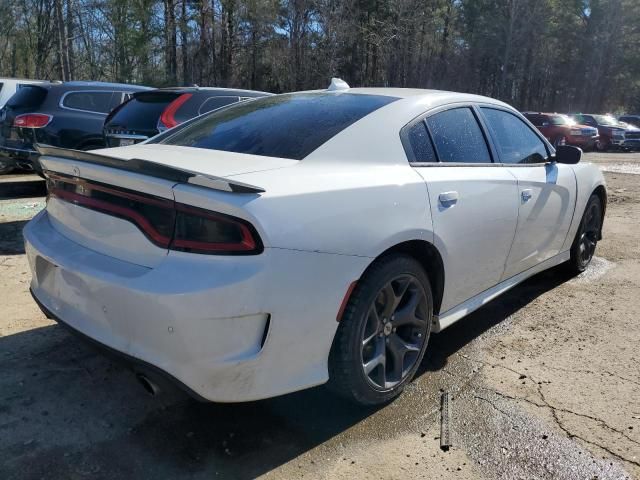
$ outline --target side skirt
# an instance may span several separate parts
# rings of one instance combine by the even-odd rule
[[[462,318],[476,310],[533,275],[569,260],[570,256],[570,250],[558,254],[531,268],[511,277],[488,289],[460,304],[437,316],[434,316],[433,332],[436,333],[443,330]]]

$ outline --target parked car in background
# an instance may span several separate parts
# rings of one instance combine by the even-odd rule
[[[5,173],[16,167],[38,171],[37,154],[32,144],[38,143],[81,150],[91,150],[105,146],[102,130],[105,118],[111,110],[131,97],[132,93],[150,89],[146,87],[124,84],[93,82],[68,82],[25,85],[14,94],[0,111],[0,172]]]
[[[115,109],[106,119],[104,125],[105,144],[110,147],[125,146],[141,142],[157,134],[195,117],[216,109],[245,100],[271,95],[265,92],[220,88],[196,87],[176,87],[159,89],[135,93],[132,98]]]
[[[20,79],[10,78],[0,78],[0,108],[2,108],[11,97],[15,94],[17,90],[26,85],[34,85],[39,84],[50,83],[43,80]]]
[[[619,124],[625,128],[625,138],[624,147],[629,150],[640,150],[640,128],[626,122],[620,121]]]
[[[612,149],[625,149],[625,127],[621,126],[616,119],[608,115],[590,114],[571,114],[570,116],[578,123],[598,128],[599,138],[596,144],[596,148],[601,151]]]
[[[640,115],[623,115],[618,118],[619,122],[623,122],[633,126],[637,128],[640,128]]]
[[[163,372],[198,398],[221,402],[250,401],[280,395],[325,383],[345,397],[362,404],[381,404],[399,395],[419,368],[430,337],[536,273],[563,263],[573,274],[587,269],[599,241],[607,202],[603,174],[596,165],[580,162],[581,149],[569,146],[554,148],[521,114],[501,101],[474,95],[418,89],[353,88],[336,78],[327,90],[278,95],[240,103],[208,113],[139,145],[83,153],[40,146],[50,196],[46,207],[24,228],[25,248],[32,274],[31,292],[45,314],[130,359],[147,391],[155,392]]]
[[[567,115],[553,113],[531,112],[524,112],[523,115],[556,147],[563,145],[570,145],[579,147],[585,150],[589,150],[594,148],[599,138],[598,129],[594,127],[580,124]]]

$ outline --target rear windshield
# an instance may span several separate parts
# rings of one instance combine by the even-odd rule
[[[396,100],[394,97],[343,93],[303,93],[265,97],[249,102],[242,102],[232,106],[215,111],[172,135],[158,140],[163,144],[192,147],[241,153],[301,160],[335,135],[368,114]]]
[[[46,97],[47,95],[47,90],[43,88],[36,86],[25,85],[17,90],[15,94],[7,101],[7,105],[12,108],[34,108],[40,106]]]
[[[109,119],[107,123],[110,125],[126,125],[130,128],[156,128],[157,123],[160,116],[168,104],[169,104],[181,94],[172,92],[152,93],[144,93],[136,95],[121,108],[114,113]]]

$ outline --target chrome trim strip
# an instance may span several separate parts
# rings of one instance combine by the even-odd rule
[[[128,92],[112,90],[71,90],[64,93],[61,97],[58,104],[59,108],[71,111],[75,111],[79,112],[95,114],[99,115],[108,116],[109,112],[105,113],[96,111],[80,109],[69,107],[64,105],[64,101],[66,97],[70,94],[75,93],[101,93],[110,92],[114,94],[120,93],[121,97],[121,101],[123,95]]]
[[[124,139],[141,140],[145,140],[149,138],[151,137],[149,137],[144,135],[128,134],[112,134],[108,133],[104,135],[110,138]]]

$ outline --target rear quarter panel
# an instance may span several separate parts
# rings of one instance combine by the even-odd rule
[[[427,188],[421,177],[408,165],[353,165],[318,163],[305,164],[303,160],[296,166],[268,171],[243,174],[232,178],[264,188],[266,192],[259,195],[240,195],[208,190],[189,185],[179,185],[174,190],[177,200],[235,215],[250,221],[256,226],[266,247],[359,256],[375,257],[394,245],[403,241],[421,239],[433,243],[433,237]]]
[[[563,251],[570,249],[579,226],[587,203],[592,193],[600,186],[606,187],[605,179],[599,167],[593,163],[587,162],[582,162],[571,166],[575,172],[576,178],[577,188],[575,208],[573,218],[566,238],[562,250]]]

